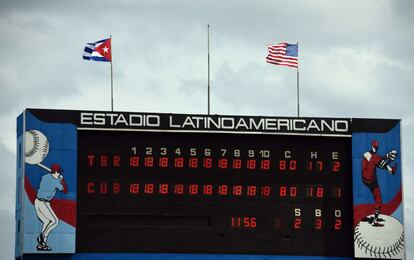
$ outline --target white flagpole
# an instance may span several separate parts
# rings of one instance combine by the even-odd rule
[[[207,103],[208,109],[207,107],[208,113],[209,116],[210,114],[210,47],[209,30],[209,23],[207,26],[207,36],[208,40],[207,44],[208,50],[208,98]]]
[[[299,97],[299,64],[297,67],[297,116],[300,117],[300,112]],[[299,44],[297,41],[297,48],[299,54]]]
[[[111,63],[110,61],[111,67],[111,110],[113,113],[113,71],[112,62],[113,58],[112,51],[112,35],[110,35],[110,39],[111,47],[110,45],[111,55]]]

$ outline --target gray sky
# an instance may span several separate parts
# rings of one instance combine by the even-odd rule
[[[301,115],[309,117],[341,117],[398,118],[403,120],[402,137],[405,211],[408,257],[414,259],[414,222],[410,221],[414,213],[413,169],[414,147],[414,86],[414,1],[407,0],[347,1],[270,1],[266,0],[248,1],[127,1],[62,1],[4,1],[0,2],[0,123],[4,133],[0,137],[0,162],[3,167],[0,176],[0,237],[0,258],[12,259],[14,248],[15,168],[15,118],[26,108],[110,110],[110,68],[108,63],[87,62],[81,59],[85,43],[103,39],[112,34],[114,75],[114,110],[129,111],[187,113],[206,113],[207,57],[207,23],[210,23],[212,84],[211,110],[213,114],[296,116],[296,69],[265,64],[267,52],[266,43],[299,42],[301,101]]]

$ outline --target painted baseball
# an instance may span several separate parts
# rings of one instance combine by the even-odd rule
[[[355,257],[366,257],[381,258],[404,259],[404,236],[403,225],[396,219],[390,216],[382,215],[376,220],[383,224],[380,226],[374,226],[371,221],[375,219],[374,215],[370,215],[358,224],[355,228],[354,235],[354,239],[356,247],[355,253]]]
[[[41,132],[37,130],[30,130],[25,132],[25,162],[32,165],[37,165],[41,163],[45,158],[47,155],[49,151],[49,144],[48,140],[45,135]]]

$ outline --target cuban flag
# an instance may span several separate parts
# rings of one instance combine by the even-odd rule
[[[109,38],[110,39],[106,39],[98,41],[94,43],[87,43],[83,54],[83,59],[88,60],[100,61],[105,62],[111,62],[111,39]]]

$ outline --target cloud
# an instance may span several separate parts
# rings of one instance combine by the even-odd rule
[[[2,198],[0,201],[0,230],[3,232],[0,232],[0,241],[2,241],[0,248],[1,253],[0,259],[10,259],[14,258],[14,247],[15,241],[14,237],[15,231],[15,222],[14,218],[15,212],[16,185],[15,170],[15,157],[13,153],[4,147],[4,146],[0,141],[0,165],[3,165],[3,169],[0,175],[0,197]]]
[[[14,250],[15,242],[14,238],[15,234],[14,215],[15,214],[7,210],[1,209],[0,210],[0,227],[1,231],[0,238],[2,242],[0,245],[0,249],[2,253],[0,256],[0,259],[14,259]]]

